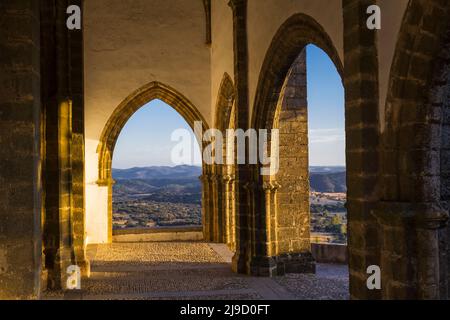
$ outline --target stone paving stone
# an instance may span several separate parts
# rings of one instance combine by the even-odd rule
[[[305,300],[347,300],[350,298],[349,293],[349,288],[348,275],[341,271],[347,267],[329,265],[321,265],[318,269],[317,275],[307,274],[288,274],[282,277],[276,277],[274,280],[281,286],[285,288],[294,295],[296,299]],[[321,266],[324,270],[323,274],[319,269]],[[337,271],[334,275],[332,269],[337,269]]]
[[[226,253],[226,245],[210,244],[199,242],[165,242],[152,243],[118,243],[89,246],[88,251],[92,266],[91,278],[82,280],[82,299],[95,300],[251,300],[278,299],[348,299],[348,266],[321,264],[317,264],[317,274],[290,274],[282,277],[270,278],[260,278],[232,273],[228,258],[232,253]],[[48,293],[46,299],[60,299],[62,295]]]

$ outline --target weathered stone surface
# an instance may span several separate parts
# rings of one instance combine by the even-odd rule
[[[35,1],[18,1],[0,4],[0,105],[0,182],[2,193],[0,200],[0,274],[0,299],[27,299],[38,298],[40,294],[39,282],[41,267],[41,196],[40,164],[40,116],[39,45],[39,11]]]

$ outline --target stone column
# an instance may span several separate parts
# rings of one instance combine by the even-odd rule
[[[216,242],[217,236],[217,218],[215,212],[215,204],[214,206],[216,192],[215,187],[215,177],[208,169],[204,169],[205,173],[199,178],[202,182],[202,218],[203,226],[204,240],[210,242]]]
[[[270,277],[284,274],[284,268],[280,268],[281,272],[279,272],[276,255],[277,255],[277,233],[276,220],[277,214],[276,195],[279,184],[274,181],[263,182],[262,189],[263,196],[263,200],[265,203],[265,210],[258,215],[258,221],[255,221],[255,227],[253,231],[256,244],[256,250],[251,261],[251,274],[257,276],[268,276]]]
[[[280,103],[277,109],[279,113],[277,127],[280,133],[279,146],[279,170],[276,174],[276,181],[271,182],[266,187],[274,207],[267,209],[277,226],[272,232],[277,237],[275,254],[278,264],[278,273],[306,273],[315,271],[315,265],[311,254],[310,231],[309,185],[308,132],[307,79],[306,52],[303,48],[291,66],[284,83],[280,96]]]
[[[65,1],[57,2],[54,8],[51,4],[46,5],[45,10],[42,45],[44,49],[41,62],[43,83],[42,90],[42,100],[45,108],[46,130],[46,160],[44,172],[46,196],[45,203],[44,250],[46,261],[45,265],[48,276],[47,287],[51,289],[62,289],[65,282],[66,268],[72,264],[71,232],[72,204],[72,173],[71,169],[72,163],[72,101],[70,96],[68,35],[65,23]]]
[[[41,91],[46,123],[45,132],[45,157],[44,176],[46,193],[45,201],[44,248],[47,279],[47,287],[51,289],[60,289],[65,287],[67,274],[66,270],[69,265],[76,264],[87,274],[88,270],[84,249],[84,126],[82,44],[82,35],[80,31],[69,31],[66,25],[68,1],[62,0],[57,2],[41,2],[42,17],[41,34]],[[81,5],[81,1],[77,0],[75,4]]]
[[[352,299],[381,299],[380,290],[368,290],[366,284],[367,275],[366,268],[370,265],[379,264],[380,260],[376,222],[371,213],[379,199],[378,185],[380,174],[380,155],[378,71],[377,30],[368,30],[366,25],[367,17],[366,11],[369,6],[374,4],[374,0],[343,0],[344,42],[344,74],[343,78],[345,89],[347,187],[348,185],[347,197],[348,243],[350,285],[350,294]]]
[[[247,0],[230,0],[229,3],[233,12],[233,37],[234,59],[234,73],[236,90],[235,105],[235,128],[246,130],[249,126],[248,75],[248,50],[247,27]],[[251,180],[251,176],[252,168],[246,164],[236,164],[236,208],[237,212],[236,219],[236,252],[233,258],[232,265],[233,271],[240,273],[250,273],[250,262],[252,247],[251,233],[250,229],[252,215],[250,205],[251,200],[249,197],[248,187]],[[246,152],[246,159],[245,163],[248,163],[248,152]]]
[[[111,171],[107,174],[110,176],[106,179],[100,180],[97,181],[97,185],[101,187],[107,187],[108,191],[108,205],[107,212],[108,216],[107,217],[108,221],[107,226],[107,235],[108,233],[107,242],[112,244],[113,240],[113,189],[115,182],[112,177],[112,173]],[[88,268],[86,272],[89,272],[89,262],[87,261],[86,263]],[[110,161],[111,159],[107,160]]]
[[[75,262],[81,269],[83,275],[88,275],[90,267],[86,257],[85,248],[85,174],[84,170],[85,158],[85,151],[84,100],[84,63],[83,34],[83,30],[71,30],[69,33],[69,40],[70,56],[69,61],[71,74],[70,79],[72,103],[72,190],[73,194],[72,221],[73,243],[75,258]],[[83,0],[73,0],[69,3],[83,8]]]
[[[448,218],[448,212],[438,203],[413,203],[391,202],[381,202],[374,214],[380,226],[381,267],[382,299],[440,299],[440,275],[439,232],[445,228]]]
[[[281,186],[277,181],[270,181],[272,182],[263,185],[266,195],[266,221],[268,233],[268,239],[267,246],[268,256],[274,256],[278,254],[278,236],[277,232],[278,224],[277,222],[278,214],[277,210],[278,206],[278,202],[277,193]]]
[[[209,206],[209,214],[211,218],[212,224],[212,237],[211,241],[215,243],[222,243],[222,231],[221,216],[222,212],[221,212],[220,208],[222,193],[220,189],[221,185],[220,184],[220,177],[216,174],[210,174],[208,178],[209,178],[210,193]]]
[[[1,1],[0,6],[0,147],[0,299],[33,299],[39,297],[41,283],[40,279],[42,250],[41,249],[41,195],[41,147],[42,133],[40,87],[40,25],[39,1]]]
[[[223,211],[224,223],[223,227],[224,237],[224,244],[225,242],[232,251],[235,246],[235,220],[234,199],[233,195],[234,189],[234,178],[231,174],[222,176],[223,192]]]

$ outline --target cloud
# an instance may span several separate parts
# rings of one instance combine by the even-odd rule
[[[309,141],[311,144],[326,143],[341,142],[345,141],[345,133],[344,129],[333,129],[329,128],[331,129],[313,129],[309,131]]]

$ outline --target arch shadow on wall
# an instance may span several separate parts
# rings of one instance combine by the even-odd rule
[[[286,86],[295,86],[289,78],[304,79],[300,85],[306,95],[306,63],[304,51],[307,45],[313,44],[325,51],[333,62],[343,80],[343,66],[338,53],[331,39],[322,26],[311,17],[304,14],[295,14],[284,22],[275,35],[265,57],[259,77],[251,121],[251,127],[257,129],[278,129],[282,105],[284,99]],[[315,267],[311,254],[309,234],[309,226],[296,226],[297,230],[287,230],[280,235],[278,221],[284,220],[283,227],[292,226],[288,217],[282,217],[278,216],[280,204],[287,199],[281,199],[279,190],[284,187],[277,182],[277,175],[265,176],[260,175],[262,164],[253,167],[253,178],[256,185],[253,196],[254,216],[252,229],[256,233],[251,236],[257,243],[254,248],[251,259],[253,262],[252,273],[259,275],[269,275],[286,272],[314,272]],[[295,181],[297,189],[302,187],[303,193],[309,193],[308,170],[307,150],[308,146],[306,141],[306,152],[303,144],[300,151],[306,154],[306,162],[301,164],[298,174],[302,181]],[[306,103],[306,96],[299,99],[301,103],[300,110],[296,110],[296,117],[301,118],[298,128],[303,131],[303,140],[307,141]],[[305,221],[309,221],[309,194],[302,194],[303,208],[308,217]],[[293,191],[293,186],[285,186],[282,197],[289,198],[288,189]],[[270,133],[268,139],[268,154],[271,150]],[[295,63],[300,69],[292,72]],[[282,157],[280,149],[280,161]],[[290,149],[287,145],[286,150]]]
[[[140,88],[127,97],[114,111],[108,120],[101,135],[99,144],[97,148],[98,158],[98,179],[97,183],[99,186],[108,187],[108,241],[112,242],[112,187],[114,183],[112,176],[112,161],[114,149],[118,138],[123,128],[127,122],[136,111],[148,103],[156,99],[163,101],[177,111],[183,117],[190,127],[194,130],[195,122],[201,122],[203,131],[209,130],[208,124],[195,106],[183,95],[169,86],[159,82],[155,81]],[[203,150],[204,144],[199,140],[200,150]],[[203,172],[205,172],[205,166],[203,166]],[[208,214],[204,212],[203,215]]]

